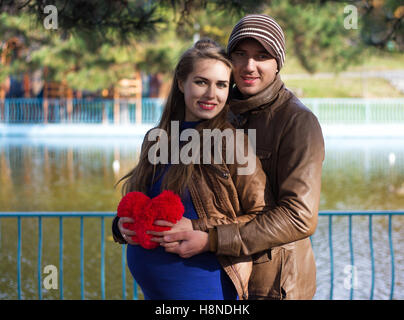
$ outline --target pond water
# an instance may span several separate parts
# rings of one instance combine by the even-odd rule
[[[121,196],[119,187],[113,188],[118,179],[135,165],[138,159],[141,140],[133,138],[108,139],[102,138],[51,139],[15,138],[0,138],[0,211],[115,211]],[[323,168],[322,187],[320,210],[404,210],[404,140],[394,139],[383,140],[377,139],[326,139],[326,157]],[[17,299],[17,222],[15,218],[0,218],[0,299]],[[368,299],[371,291],[371,264],[369,244],[369,217],[352,217],[352,234],[356,276],[353,299]],[[63,290],[65,299],[80,299],[80,219],[65,218],[63,224],[64,229]],[[387,216],[377,216],[372,218],[375,267],[373,299],[389,299],[391,287],[391,271]],[[346,284],[348,276],[347,269],[351,264],[347,217],[334,217],[332,232],[334,265],[333,299],[350,299],[350,291]],[[22,299],[37,299],[37,266],[38,218],[23,218],[22,223],[22,249],[21,281]],[[85,299],[100,299],[100,219],[86,218],[84,223],[85,281]],[[312,240],[317,266],[318,287],[315,299],[328,299],[330,295],[329,217],[320,217],[318,226]],[[118,299],[122,298],[121,263],[122,248],[113,242],[110,233],[112,219],[106,218],[105,223],[106,254],[105,259],[106,299]],[[404,299],[404,216],[394,216],[392,222],[395,265],[394,299]],[[43,218],[43,245],[42,268],[47,264],[59,265],[59,220],[55,218]],[[43,290],[43,299],[59,299],[59,290]],[[131,277],[126,269],[126,298],[132,298]]]

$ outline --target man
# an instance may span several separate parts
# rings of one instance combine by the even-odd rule
[[[206,250],[214,251],[219,255],[228,255],[233,256],[252,255],[254,264],[248,287],[249,299],[310,299],[314,296],[316,288],[316,267],[309,237],[314,233],[317,223],[321,184],[321,173],[324,156],[324,142],[320,126],[316,117],[284,85],[280,78],[279,73],[285,61],[285,41],[283,31],[273,18],[266,15],[254,14],[242,18],[235,26],[229,38],[227,49],[234,65],[234,78],[236,85],[231,104],[235,127],[256,130],[256,152],[269,179],[274,205],[269,211],[258,215],[246,224],[227,224],[209,228],[201,219],[192,221],[193,229],[209,232],[208,240],[189,230],[165,236],[163,245],[167,251],[188,257]]]
[[[276,206],[266,214],[260,215],[244,226],[232,225],[219,226],[211,232],[210,240],[217,245],[216,252],[222,255],[252,254],[254,259],[253,271],[249,283],[249,299],[311,299],[315,293],[316,283],[314,258],[309,237],[314,233],[317,223],[318,209],[320,196],[322,163],[324,159],[324,142],[320,126],[316,118],[284,85],[280,78],[279,73],[285,61],[285,41],[282,29],[272,18],[265,15],[248,15],[238,22],[230,35],[227,49],[234,64],[234,77],[237,88],[230,108],[238,120],[237,126],[246,129],[256,129],[256,150],[269,180]],[[226,239],[238,239],[229,243]]]

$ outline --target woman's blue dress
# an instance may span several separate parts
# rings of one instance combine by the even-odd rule
[[[145,249],[138,245],[128,245],[127,250],[127,260],[128,266],[132,275],[143,291],[145,299],[160,300],[233,300],[237,299],[237,292],[232,282],[226,273],[222,268],[215,254],[211,252],[205,252],[194,256],[190,258],[181,258],[177,254],[167,253],[163,247],[158,247],[150,250]],[[184,216],[190,219],[197,219],[198,217],[188,189],[185,194],[182,200],[185,209]],[[152,198],[161,193],[160,189],[163,177],[163,175],[149,190],[148,196]],[[190,128],[194,127],[199,122],[183,122],[180,129]]]

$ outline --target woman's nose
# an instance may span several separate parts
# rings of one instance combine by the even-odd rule
[[[206,96],[208,98],[214,98],[215,96],[215,87],[214,85],[210,85],[207,87]]]

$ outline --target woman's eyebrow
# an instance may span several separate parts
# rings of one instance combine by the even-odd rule
[[[210,80],[201,76],[196,76],[198,75],[194,76],[193,80],[194,78],[194,80],[198,78],[199,79],[209,82],[210,82]],[[228,83],[230,81],[226,80],[217,80],[217,82],[224,82]]]
[[[206,81],[210,81],[208,79],[201,76],[196,75],[196,76],[193,77],[194,80],[198,78],[199,79],[205,80]]]

